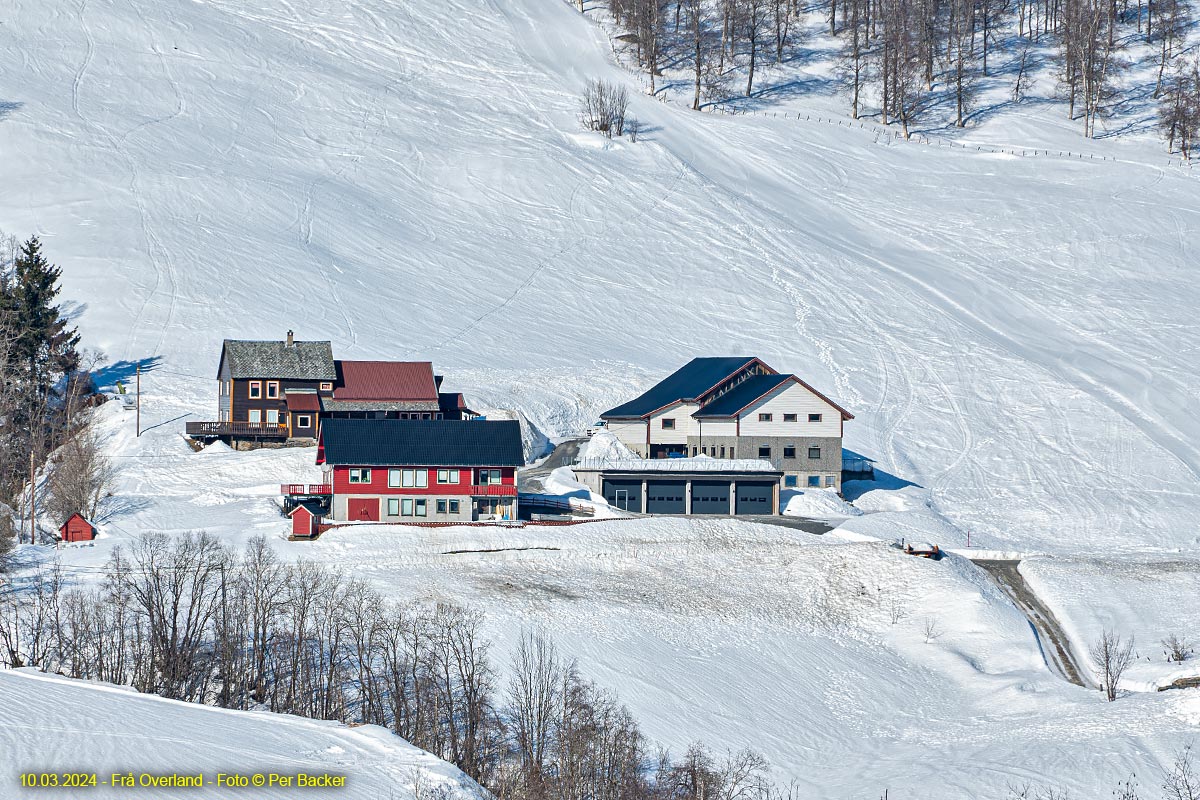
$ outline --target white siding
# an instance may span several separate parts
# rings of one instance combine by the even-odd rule
[[[646,439],[646,423],[642,421],[627,421],[609,420],[605,428],[614,435],[625,445],[640,452],[644,451]]]
[[[838,410],[799,383],[788,382],[741,412],[740,434],[744,436],[793,436],[836,437],[841,436],[841,416]],[[822,414],[821,422],[808,422],[808,416],[813,413]],[[784,414],[797,414],[797,422],[784,422]],[[760,413],[772,414],[771,422],[759,422]],[[710,432],[706,426],[706,435]]]
[[[696,404],[678,404],[652,415],[650,419],[651,444],[686,444],[689,435],[698,435],[697,421],[690,416],[699,408]],[[676,422],[674,429],[663,429],[662,424],[662,419],[672,419]]]
[[[731,419],[709,419],[711,420],[696,421],[701,423],[696,435],[704,438],[721,436],[728,437],[732,437],[737,435],[737,426],[735,421]]]

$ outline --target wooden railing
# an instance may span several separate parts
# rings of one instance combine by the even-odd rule
[[[278,438],[286,438],[288,434],[287,424],[272,423],[222,422],[186,422],[186,432],[188,436],[254,436]]]
[[[474,496],[515,496],[518,494],[516,485],[489,484],[487,485],[475,485],[471,487],[471,494]]]
[[[327,495],[332,494],[332,486],[329,484],[282,484],[279,492],[283,495],[295,496],[298,495]]]

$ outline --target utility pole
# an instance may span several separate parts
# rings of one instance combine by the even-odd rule
[[[140,362],[139,360],[136,369],[136,437],[140,437]]]
[[[32,447],[30,453],[30,538],[31,545],[36,543],[36,485],[35,481],[36,473],[35,459]]]

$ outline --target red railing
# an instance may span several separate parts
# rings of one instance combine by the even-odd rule
[[[329,484],[301,484],[281,484],[280,494],[284,495],[325,495],[332,494],[332,486]]]
[[[471,487],[471,494],[474,496],[516,496],[518,492],[516,485],[489,484],[487,485],[476,485]]]

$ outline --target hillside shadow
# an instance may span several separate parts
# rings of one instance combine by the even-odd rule
[[[7,116],[23,107],[23,103],[8,101],[0,101],[0,120],[3,120]]]
[[[845,499],[852,503],[868,492],[875,490],[895,491],[911,486],[922,488],[919,484],[887,472],[878,467],[873,459],[851,450],[843,448],[843,465],[850,463],[869,464],[873,470],[873,478],[867,479],[855,479],[845,480],[842,485],[842,493]]]

